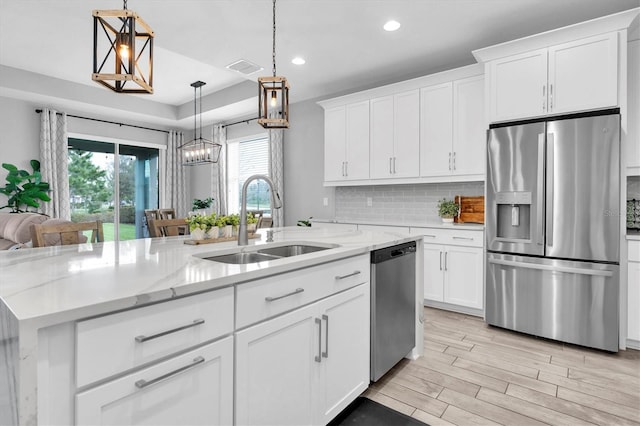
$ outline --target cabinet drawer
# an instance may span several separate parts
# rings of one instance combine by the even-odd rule
[[[428,228],[411,228],[411,235],[422,235],[425,244],[439,244],[454,245],[474,247],[483,247],[483,236],[484,234],[482,230],[452,229]]]
[[[105,316],[78,322],[76,326],[76,385],[80,387],[135,367],[143,365],[176,352],[232,332],[233,328],[233,287],[223,289]]]
[[[223,339],[153,365],[77,394],[75,398],[76,425],[143,425],[230,425],[233,420],[233,337],[229,336]]]
[[[628,241],[628,260],[632,262],[640,262],[640,241]]]
[[[370,271],[370,260],[368,255],[356,257],[329,263],[298,271],[279,275],[237,286],[236,328],[241,328],[265,319],[297,308],[335,293],[369,281]]]

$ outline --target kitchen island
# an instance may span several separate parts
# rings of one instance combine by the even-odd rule
[[[214,344],[232,348],[245,338],[246,343],[258,327],[312,308],[318,310],[323,301],[361,289],[359,295],[368,297],[369,251],[422,238],[385,233],[292,227],[274,230],[273,244],[257,238],[241,250],[251,251],[260,246],[305,243],[325,245],[328,249],[311,253],[248,264],[229,264],[209,261],[204,257],[234,253],[241,249],[234,243],[186,245],[183,237],[137,240],[81,246],[51,247],[8,252],[0,254],[0,299],[1,331],[0,398],[1,424],[73,424],[83,418],[78,405],[109,389],[133,374],[159,368],[158,364],[177,362],[175,354],[188,357],[193,349],[213,350]],[[144,350],[137,347],[128,355],[109,340],[146,321],[162,324],[178,319],[192,311],[198,317],[188,329],[148,343]],[[243,396],[233,384],[233,368],[239,380],[243,359],[233,358],[218,365],[218,373],[230,374],[231,385],[220,387],[219,401],[232,407],[235,393],[236,412],[229,413],[219,421],[239,420]],[[269,299],[251,292],[291,285],[298,294],[284,300],[277,309],[252,308],[254,300]],[[340,269],[359,275],[330,286],[315,285],[319,280],[347,276]],[[412,353],[415,357],[422,352],[422,329],[419,325],[416,332],[416,347]],[[420,319],[421,304],[416,303],[416,322]],[[318,332],[329,334],[328,321]],[[149,337],[134,336],[138,344]],[[138,380],[136,386],[144,388],[147,382]],[[121,326],[115,333],[100,330],[111,330],[115,326]],[[313,312],[312,317],[324,315],[324,311]],[[308,341],[323,338],[316,333]],[[422,266],[418,261],[416,271],[421,274]],[[347,397],[335,409],[349,402]],[[328,353],[328,340],[322,349]],[[176,327],[166,326],[173,333]]]

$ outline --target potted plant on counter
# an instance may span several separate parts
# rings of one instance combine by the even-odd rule
[[[448,200],[444,198],[438,202],[438,214],[442,219],[443,222],[448,223],[452,223],[459,210],[459,206],[452,200]]]
[[[252,234],[256,232],[258,219],[252,212],[248,212],[247,215],[247,229],[250,234]]]
[[[197,240],[201,240],[207,238],[216,238],[211,235],[211,230],[212,230],[216,220],[215,214],[207,215],[198,214],[194,214],[185,219],[189,226],[191,238]],[[217,231],[216,234],[217,237]]]

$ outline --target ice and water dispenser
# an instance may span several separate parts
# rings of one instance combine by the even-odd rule
[[[497,209],[496,237],[501,240],[531,240],[531,219],[532,196],[531,192],[523,191],[512,191],[510,192],[498,192],[495,196],[495,201]]]

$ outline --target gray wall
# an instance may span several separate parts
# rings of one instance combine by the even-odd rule
[[[323,187],[324,173],[324,110],[316,104],[315,100],[291,104],[290,109],[291,123],[289,129],[284,130],[284,209],[285,225],[295,225],[298,220],[314,217],[320,218],[333,217],[334,213],[334,189]],[[253,120],[249,124],[243,123],[227,128],[227,140],[243,138],[263,133],[265,131]],[[192,193],[196,194],[197,188],[207,187],[203,178],[199,177],[192,181]],[[323,198],[327,198],[328,206],[323,205]],[[253,117],[242,117],[237,121]],[[193,173],[201,176],[199,170]]]
[[[295,225],[299,220],[311,217],[322,218],[334,216],[334,189],[323,187],[324,173],[324,111],[314,100],[290,105],[291,124],[289,129],[285,131],[284,144],[284,185],[285,195],[284,212],[286,225]],[[328,206],[323,206],[323,200],[326,196],[328,200]]]

